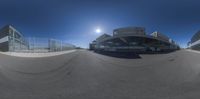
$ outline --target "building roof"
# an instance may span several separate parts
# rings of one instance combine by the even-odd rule
[[[12,30],[17,32],[19,35],[23,37],[24,36],[20,33],[22,32],[20,32],[11,25],[7,25],[2,28],[1,29],[1,30],[8,29],[12,29]]]
[[[120,28],[114,29],[114,31],[119,30],[125,30],[138,29],[146,29],[143,27],[124,27]]]
[[[96,39],[97,42],[99,42],[112,37],[113,36],[103,33],[105,34],[103,34],[97,38]]]

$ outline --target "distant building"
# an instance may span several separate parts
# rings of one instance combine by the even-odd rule
[[[10,25],[8,25],[6,26],[1,29],[0,30],[0,51],[13,51],[24,50],[28,50],[28,43],[24,38],[22,34],[12,26]]]
[[[162,34],[158,32],[155,32],[150,35],[146,35],[145,28],[141,27],[127,27],[123,28],[113,29],[113,36],[108,35],[104,34],[97,38],[96,41],[97,42],[93,42],[90,44],[90,48],[91,50],[100,51],[104,51],[121,52],[137,52],[156,51],[168,51],[175,50],[179,49],[179,47],[173,40]]]
[[[194,37],[192,37],[190,42],[188,42],[188,47],[195,50],[200,50],[200,31],[199,31],[192,36]]]

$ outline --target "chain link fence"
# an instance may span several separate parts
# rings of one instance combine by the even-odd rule
[[[71,44],[65,42],[61,40],[53,39],[45,38],[29,37],[30,38],[25,38],[25,39],[27,43],[26,47],[24,49],[20,49],[17,47],[13,47],[12,51],[13,50],[15,52],[22,52],[37,53],[42,53],[53,52],[64,51],[68,50],[75,49],[75,46]],[[13,42],[13,45],[18,45],[16,46],[22,46],[22,44],[20,45],[20,43],[18,44],[17,42]]]

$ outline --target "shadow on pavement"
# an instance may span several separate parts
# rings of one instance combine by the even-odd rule
[[[113,57],[119,58],[132,59],[140,59],[140,57],[141,59],[140,54],[144,55],[147,54],[166,54],[171,53],[176,51],[167,51],[153,52],[152,51],[146,52],[135,53],[133,52],[113,52],[99,51],[95,51],[96,53],[108,56]]]
[[[161,51],[155,52],[149,51],[149,52],[137,53],[140,54],[168,54],[176,51],[177,50],[173,50],[169,51]]]
[[[102,52],[95,52],[97,53],[108,56],[113,57],[119,58],[132,59],[140,59],[141,58],[139,54],[127,52],[119,53],[121,52],[104,52],[100,51]]]

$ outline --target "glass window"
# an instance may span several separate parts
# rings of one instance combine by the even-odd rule
[[[11,28],[9,31],[9,36],[13,37],[13,30]]]
[[[15,33],[15,37],[16,39],[20,39],[21,37],[16,31]]]

